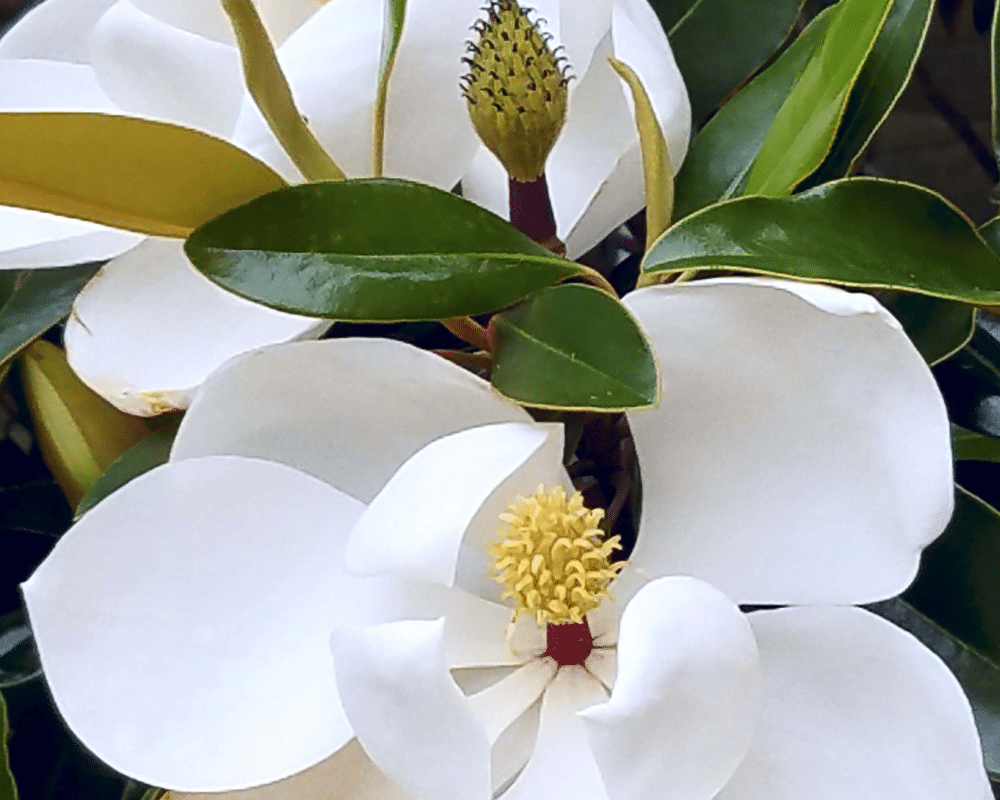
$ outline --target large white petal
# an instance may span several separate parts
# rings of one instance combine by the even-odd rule
[[[621,619],[617,675],[610,701],[580,712],[610,800],[711,800],[732,775],[749,748],[758,714],[759,672],[757,648],[747,619],[727,597],[707,584],[689,577],[666,577],[649,583],[632,598]]]
[[[450,189],[464,173],[478,146],[459,88],[465,39],[470,35],[468,28],[479,14],[479,0],[411,0],[407,5],[407,16],[388,93],[385,154],[385,174],[419,181]],[[293,89],[299,107],[321,142],[350,177],[371,175],[373,110],[382,33],[383,3],[366,0],[332,0],[300,26],[278,50],[279,59]],[[290,165],[255,108],[247,100],[237,128],[236,141],[287,175]]]
[[[228,452],[285,462],[321,478],[368,503],[405,460],[436,438],[465,428],[497,422],[529,422],[531,417],[522,409],[494,394],[485,381],[433,354],[407,344],[379,338],[360,338],[296,344],[262,350],[231,362],[208,380],[191,405],[176,439],[171,457],[175,459]]]
[[[111,258],[134,246],[144,238],[140,235],[114,230],[92,223],[19,208],[0,207],[0,269],[27,269],[63,266]]]
[[[115,0],[46,0],[26,13],[0,40],[0,59],[43,59],[84,64],[89,63],[89,41],[92,28]]]
[[[524,770],[508,790],[502,796],[503,800],[537,800],[541,798],[567,797],[576,800],[609,800],[588,741],[584,721],[576,714],[582,709],[606,699],[606,694],[600,683],[580,666],[562,667],[547,688],[543,697],[537,740],[534,750]]]
[[[143,12],[126,0],[120,0],[107,11],[94,28],[91,40],[91,61],[101,87],[120,108],[130,113],[157,118],[197,128],[224,137],[232,134],[243,98],[244,86],[238,51],[233,47],[175,27]]]
[[[344,536],[361,511],[360,503],[315,479],[279,464],[222,456],[167,465],[142,476],[98,505],[68,532],[22,588],[47,679],[58,708],[72,730],[98,756],[119,771],[150,784],[190,791],[217,791],[244,788],[281,779],[316,764],[342,746],[353,735],[340,709],[328,647],[329,632],[342,619],[352,617],[351,584],[339,568]]]
[[[163,22],[189,32],[226,44],[235,44],[232,26],[220,3],[201,0],[126,0],[147,14]],[[273,43],[279,44],[296,28],[322,5],[323,0],[256,0],[258,11]]]
[[[909,634],[862,609],[838,607],[813,607],[751,613],[749,617],[760,650],[762,679],[762,712],[753,746],[733,778],[718,796],[718,800],[841,800],[846,797],[867,800],[980,800],[989,795],[979,742],[970,708],[956,680],[940,660]]]
[[[78,296],[66,327],[65,342],[70,363],[83,380],[105,398],[128,413],[146,416],[186,406],[196,388],[211,372],[233,356],[261,346],[321,334],[330,323],[276,311],[238,297],[220,289],[195,270],[183,253],[181,240],[148,238],[135,248],[109,262]]]
[[[175,792],[169,792],[164,800],[417,800],[412,796],[402,791],[379,771],[364,751],[356,739],[352,739],[347,745],[324,761],[305,771],[284,780],[257,788],[235,792],[194,794]]]
[[[369,505],[351,535],[346,556],[349,569],[363,575],[386,573],[451,587],[455,582],[462,548],[464,564],[458,583],[473,591],[488,582],[488,599],[500,598],[496,582],[480,580],[490,574],[489,545],[499,541],[500,515],[518,496],[529,496],[540,485],[569,484],[562,466],[563,430],[561,425],[512,423],[467,429],[433,441],[404,463]],[[461,579],[469,577],[471,586]]]
[[[861,603],[897,594],[913,579],[921,548],[941,533],[953,509],[949,431],[943,400],[927,367],[896,321],[870,296],[822,286],[749,279],[722,279],[635,291],[624,299],[653,342],[663,378],[659,408],[629,413],[643,479],[643,511],[633,563],[650,575],[687,574],[704,579],[740,603]]]
[[[117,113],[117,108],[99,86],[93,70],[85,65],[35,59],[0,59],[0,110],[5,112],[42,111],[103,112]]]
[[[444,619],[436,621],[403,621],[365,628],[347,628],[336,631],[331,638],[338,686],[347,716],[367,754],[392,780],[416,796],[446,800],[490,800],[490,742],[458,686],[449,675],[444,656]]]

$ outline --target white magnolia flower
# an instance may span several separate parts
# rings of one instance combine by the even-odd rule
[[[970,708],[956,681],[940,661],[910,635],[852,604],[893,596],[911,581],[922,549],[947,523],[952,501],[947,418],[932,376],[897,324],[872,298],[824,287],[755,280],[722,280],[640,290],[626,300],[655,343],[664,394],[658,409],[629,414],[644,480],[639,542],[604,598],[599,584],[567,580],[560,573],[561,543],[524,562],[542,592],[545,571],[586,614],[587,625],[536,625],[536,613],[514,614],[491,573],[519,568],[516,546],[497,552],[503,509],[544,484],[572,491],[561,463],[562,427],[535,423],[478,379],[431,354],[392,341],[355,339],[278,345],[235,359],[204,383],[181,428],[170,463],[132,482],[84,516],[23,588],[52,696],[70,727],[96,753],[122,773],[179,791],[228,791],[263,785],[247,798],[330,797],[456,800],[572,796],[592,800],[987,799],[989,791]],[[530,539],[545,536],[545,513],[506,517]],[[587,572],[615,572],[596,554],[579,558]],[[575,538],[596,519],[570,508]],[[790,605],[743,615],[735,603]],[[526,607],[539,607],[526,583],[515,587]]]
[[[0,268],[35,268],[115,257],[80,296],[67,327],[66,344],[71,365],[90,386],[126,412],[147,415],[185,406],[204,377],[229,357],[259,345],[318,335],[328,324],[267,309],[221,291],[190,267],[178,240],[143,237],[81,221],[0,206]],[[227,138],[271,164],[292,181],[301,179],[244,91],[239,55],[220,3],[210,0],[45,0],[0,39],[0,110],[73,110],[128,114],[167,120]],[[560,233],[568,239],[571,258],[581,254],[644,205],[635,129],[627,93],[605,59],[612,54],[632,65],[645,82],[667,134],[674,165],[679,166],[687,147],[691,119],[686,93],[663,30],[646,0],[545,0],[535,5],[556,42],[563,43],[578,80],[571,82],[569,122],[550,160],[549,175]],[[480,0],[411,0],[388,99],[385,173],[451,189],[463,176],[468,196],[507,216],[505,179],[496,185],[493,157],[479,145],[458,87],[470,25],[482,14]],[[378,0],[259,0],[258,4],[300,108],[319,139],[350,177],[370,175],[372,118],[385,3]]]

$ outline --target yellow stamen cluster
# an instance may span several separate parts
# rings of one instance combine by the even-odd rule
[[[597,607],[603,597],[608,597],[607,586],[623,566],[623,562],[611,564],[610,557],[613,551],[621,548],[618,535],[606,540],[598,526],[605,513],[602,509],[588,510],[579,491],[567,500],[566,492],[559,486],[547,493],[544,486],[529,498],[519,497],[500,518],[504,525],[501,531],[502,541],[489,549],[495,560],[495,579],[508,587],[502,598],[514,597],[516,604],[514,620],[523,612],[533,613],[539,625],[581,623],[585,614]]]
[[[523,182],[535,181],[544,171],[545,163],[565,121],[568,95],[565,57],[549,49],[550,34],[542,34],[515,0],[492,0],[487,10],[487,19],[478,21],[473,29],[480,34],[478,42],[468,42],[468,55],[462,59],[470,68],[462,80],[462,92],[467,101],[471,120],[482,141],[500,160],[511,177]]]

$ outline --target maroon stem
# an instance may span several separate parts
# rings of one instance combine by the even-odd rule
[[[546,179],[544,173],[533,182],[522,182],[512,177],[509,178],[509,206],[511,223],[528,236],[537,242],[545,243],[556,237],[556,225]]]

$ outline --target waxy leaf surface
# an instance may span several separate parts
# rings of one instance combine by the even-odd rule
[[[830,183],[790,198],[745,197],[707,208],[677,223],[660,238],[644,259],[644,271],[738,270],[856,286],[894,288],[972,303],[1000,303],[1000,259],[985,244],[966,218],[937,194],[917,186],[867,178],[853,178]]]
[[[690,96],[694,122],[699,122],[728,96],[774,52],[788,34],[802,5],[802,0],[746,0],[738,4],[729,0],[653,0],[652,4],[663,23]]]
[[[549,408],[611,410],[648,407],[657,402],[659,387],[655,358],[638,324],[619,301],[596,288],[577,283],[546,289],[515,307],[496,316],[491,324],[496,339],[491,383],[500,393],[522,404]]]
[[[954,461],[983,461],[1000,463],[1000,439],[963,428],[952,423],[951,427],[953,455]]]
[[[820,167],[808,181],[811,186],[847,175],[902,93],[909,79],[921,50],[934,8],[933,0],[895,0],[851,92],[845,112],[833,146]]]
[[[0,112],[0,204],[27,208],[83,219],[145,234],[182,237],[202,223],[261,194],[280,188],[286,184],[271,168],[230,143],[189,128],[137,118],[94,113]]]
[[[882,303],[900,321],[909,337],[928,364],[934,365],[952,356],[969,342],[975,329],[976,309],[966,304],[925,295],[909,293],[884,293],[879,298]]]
[[[851,90],[881,28],[893,0],[840,0],[833,9],[822,40],[807,63],[801,76],[776,116],[759,155],[750,171],[745,189],[746,194],[779,195],[789,192],[820,165],[831,147]]]
[[[483,313],[507,306],[538,290],[580,273],[578,265],[554,256],[499,217],[451,193],[422,184],[393,179],[364,179],[294,186],[260,198],[203,226],[189,238],[184,248],[195,266],[224,289],[274,308],[319,318],[364,321],[437,319]]]
[[[69,314],[76,297],[86,284],[97,273],[98,265],[86,264],[78,266],[19,271],[0,271],[0,364],[6,362],[46,331]]]
[[[751,167],[756,159],[778,112],[824,34],[833,9],[827,9],[815,18],[773,64],[757,76],[709,120],[694,140],[676,179],[675,218],[682,218],[705,206],[740,195]]]

